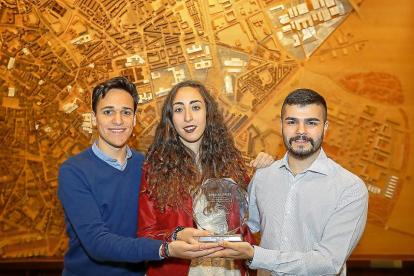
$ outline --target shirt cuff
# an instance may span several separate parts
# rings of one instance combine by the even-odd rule
[[[253,258],[249,267],[252,269],[260,269],[271,270],[272,264],[272,263],[269,259],[269,254],[265,254],[270,250],[266,249],[265,249],[259,246],[254,246],[255,249]]]

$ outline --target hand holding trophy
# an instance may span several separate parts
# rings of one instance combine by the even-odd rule
[[[247,192],[230,178],[224,178],[220,179],[210,179],[204,182],[199,189],[194,192],[192,196],[193,206],[193,214],[192,218],[200,229],[214,231],[214,236],[203,236],[199,238],[199,242],[216,242],[223,240],[237,242],[243,241],[241,234],[235,234],[240,227],[248,219],[248,197]]]

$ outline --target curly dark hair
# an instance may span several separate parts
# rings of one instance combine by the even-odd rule
[[[232,178],[242,187],[246,190],[246,168],[240,152],[235,146],[233,138],[224,122],[224,118],[217,102],[202,83],[192,80],[187,80],[177,84],[172,88],[164,102],[160,122],[156,129],[154,139],[147,152],[147,156],[144,166],[147,170],[146,178],[149,188],[150,197],[154,202],[154,207],[163,212],[167,204],[176,208],[178,202],[187,198],[206,180],[212,178]],[[200,93],[205,102],[206,110],[206,125],[200,146],[198,163],[197,165],[195,153],[183,144],[173,124],[173,102],[178,91],[184,87],[193,87]]]

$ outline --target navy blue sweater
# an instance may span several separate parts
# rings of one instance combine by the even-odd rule
[[[141,167],[144,157],[141,153],[134,151],[124,171],[118,170],[97,157],[90,147],[84,151],[70,158],[62,164],[59,170],[59,179],[58,196],[62,204],[65,216],[67,234],[69,238],[69,248],[65,255],[64,261],[65,267],[62,275],[109,275],[113,276],[124,275],[145,275],[143,260],[159,260],[159,248],[162,242],[146,238],[136,238],[138,210],[138,196],[142,172]]]

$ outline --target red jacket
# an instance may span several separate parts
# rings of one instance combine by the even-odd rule
[[[179,206],[174,209],[167,205],[165,213],[161,213],[158,209],[154,209],[153,205],[153,201],[149,200],[148,184],[146,180],[146,170],[145,168],[142,177],[139,197],[138,232],[138,237],[146,237],[159,240],[167,241],[171,241],[173,231],[176,227],[180,226],[197,228],[190,216],[192,213],[192,202],[190,197],[185,201],[181,202],[183,207],[187,210],[188,214]],[[149,261],[146,276],[187,276],[189,271],[191,260],[176,258],[170,258],[160,261]],[[249,228],[244,224],[239,231],[243,236],[244,240],[254,245],[258,245]],[[247,267],[243,260],[236,260],[242,276],[252,274],[251,270],[247,271]]]

